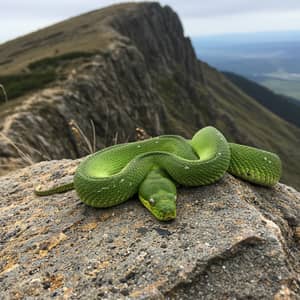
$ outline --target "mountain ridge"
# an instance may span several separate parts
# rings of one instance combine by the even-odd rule
[[[181,23],[176,13],[168,6],[163,7],[156,3],[132,3],[113,6],[76,17],[0,46],[2,56],[0,76],[11,74],[32,74],[38,70],[28,67],[33,64],[40,70],[54,72],[55,79],[39,90],[32,90],[0,106],[0,131],[20,146],[35,161],[43,160],[45,153],[51,159],[76,158],[85,154],[79,146],[69,125],[70,120],[74,120],[85,134],[91,133],[90,122],[94,123],[97,139],[98,150],[116,142],[134,141],[136,127],[144,128],[150,135],[171,134],[178,134],[189,137],[201,127],[211,125],[220,129],[230,141],[255,146],[279,153],[283,161],[284,169],[283,181],[297,187],[300,169],[295,161],[300,161],[297,149],[299,144],[300,130],[276,116],[240,90],[215,69],[197,59],[189,37],[185,37]],[[19,167],[22,161],[19,154],[7,140],[0,139],[0,165],[10,165],[9,169]],[[77,51],[90,54],[64,60],[60,59],[63,54],[71,56]],[[8,63],[4,63],[9,57],[14,60]]]

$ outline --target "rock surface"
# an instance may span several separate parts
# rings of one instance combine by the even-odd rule
[[[93,209],[82,204],[74,191],[45,197],[38,197],[33,194],[33,187],[39,184],[50,185],[70,181],[79,161],[64,160],[40,163],[0,178],[0,299],[7,299],[277,299],[300,299],[299,258],[300,194],[294,189],[280,183],[270,190],[240,181],[229,175],[214,185],[198,188],[179,188],[177,220],[167,223],[161,223],[154,219],[135,198],[119,206],[107,209]]]

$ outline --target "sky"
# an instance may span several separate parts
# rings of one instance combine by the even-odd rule
[[[161,5],[169,5],[179,14],[185,30],[185,34],[192,37],[217,34],[270,31],[300,30],[300,0],[193,0],[160,0]],[[80,14],[116,3],[125,2],[130,1],[96,0],[0,0],[0,43],[14,38],[63,20]]]

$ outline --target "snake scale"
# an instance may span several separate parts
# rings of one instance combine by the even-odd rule
[[[43,190],[39,187],[34,190],[37,195],[43,196],[66,191],[75,188],[80,199],[86,204],[93,207],[110,207],[122,203],[137,193],[142,203],[158,220],[164,221],[174,219],[176,215],[176,208],[177,186],[198,186],[211,184],[219,180],[226,171],[235,176],[250,182],[264,186],[273,186],[279,181],[281,174],[281,160],[276,154],[252,147],[228,142],[221,132],[212,126],[201,128],[190,141],[178,135],[164,135],[142,141],[121,144],[112,146],[90,155],[80,163],[75,173],[73,182],[47,190]]]

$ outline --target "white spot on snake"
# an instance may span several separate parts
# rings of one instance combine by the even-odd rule
[[[184,168],[185,169],[187,170],[191,168],[189,166],[185,165]]]
[[[120,181],[120,183],[124,182],[125,180],[123,177]]]
[[[141,145],[137,145],[137,148],[141,148]]]
[[[217,154],[220,156],[223,154],[220,152]]]
[[[98,190],[97,193],[100,193],[101,191],[102,190]]]
[[[160,142],[159,141],[155,141],[156,144]]]
[[[271,164],[272,163],[269,159],[268,163]]]
[[[100,189],[105,190],[109,189],[109,187],[103,187]]]
[[[267,157],[264,157],[264,160],[267,160]]]
[[[152,198],[150,198],[149,201],[152,205],[153,204],[155,203],[155,200]]]

